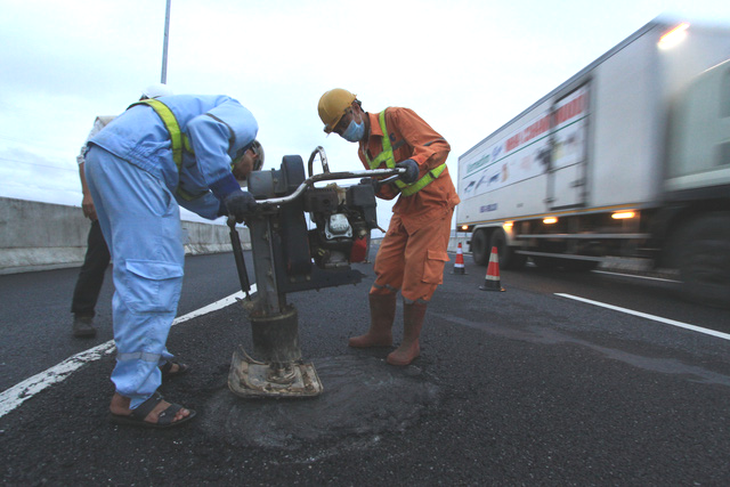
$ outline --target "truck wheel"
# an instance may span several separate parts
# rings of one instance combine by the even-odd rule
[[[492,232],[489,246],[490,252],[493,247],[497,247],[499,258],[499,265],[501,269],[520,269],[526,264],[526,256],[515,253],[514,249],[510,248],[507,244],[507,238],[505,232],[501,229],[497,229]]]
[[[681,245],[676,254],[679,258],[679,267],[682,284],[683,295],[692,301],[706,305],[726,308],[730,307],[730,212],[708,214],[693,221],[686,226],[680,239]]]
[[[488,264],[490,252],[489,241],[489,236],[486,230],[480,229],[473,233],[471,241],[471,249],[474,262],[478,265],[484,266]]]

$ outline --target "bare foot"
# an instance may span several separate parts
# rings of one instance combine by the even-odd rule
[[[172,365],[169,371],[168,370],[168,374],[173,375],[177,374],[180,371],[181,367],[180,365],[176,363],[172,363]]]
[[[111,413],[120,416],[127,416],[133,412],[129,407],[131,399],[120,395],[119,393],[115,393],[111,401],[110,408]],[[154,424],[158,422],[159,418],[159,414],[170,406],[169,402],[163,400],[145,417],[145,421]],[[176,413],[172,423],[179,421],[190,415],[190,410],[183,408]]]

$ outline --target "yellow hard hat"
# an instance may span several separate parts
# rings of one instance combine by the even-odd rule
[[[324,93],[319,101],[318,107],[319,117],[325,125],[324,130],[327,133],[331,133],[337,125],[347,109],[352,103],[356,99],[356,95],[344,89],[336,88]]]

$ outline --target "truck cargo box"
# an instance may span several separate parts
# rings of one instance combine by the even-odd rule
[[[457,209],[457,223],[463,225],[502,219],[515,219],[570,209],[586,209],[618,206],[639,208],[658,205],[662,197],[669,102],[688,85],[694,76],[730,57],[730,35],[723,29],[693,29],[687,41],[673,49],[661,49],[658,45],[660,39],[673,25],[656,21],[648,24],[459,157],[458,189],[462,202]]]
[[[677,270],[684,285],[684,296],[714,305],[730,306],[730,134],[730,29],[664,22],[654,20],[590,64],[459,157],[458,190],[461,201],[456,210],[457,229],[472,233],[469,243],[475,262],[485,265],[493,247],[497,248],[501,266],[519,268],[529,259],[540,268],[591,269],[609,257],[647,261],[649,267]]]

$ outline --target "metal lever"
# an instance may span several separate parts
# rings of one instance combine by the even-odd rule
[[[385,169],[365,170],[346,172],[324,173],[310,177],[304,181],[290,194],[286,196],[257,200],[258,205],[279,205],[291,202],[295,200],[305,191],[307,187],[312,186],[317,182],[346,179],[362,178],[380,176],[394,176],[395,179],[400,175],[405,173],[407,169],[401,168],[394,168],[392,169]],[[383,181],[390,182],[391,178]]]
[[[319,155],[322,165],[323,173],[328,173],[330,172],[328,164],[326,155],[323,147],[319,146],[315,148],[315,149],[310,156],[308,163],[308,171],[309,177],[313,177],[313,162],[316,155]]]
[[[242,291],[246,294],[246,299],[250,299],[250,284],[245,263],[242,249],[239,235],[235,227],[236,223],[235,218],[229,217],[227,222],[230,229],[230,237],[237,270]]]
[[[392,182],[396,180],[400,177],[400,174],[396,174],[396,175],[391,176],[378,181],[378,185],[381,186]],[[405,173],[405,169],[400,168],[397,170],[401,171],[401,173]]]

